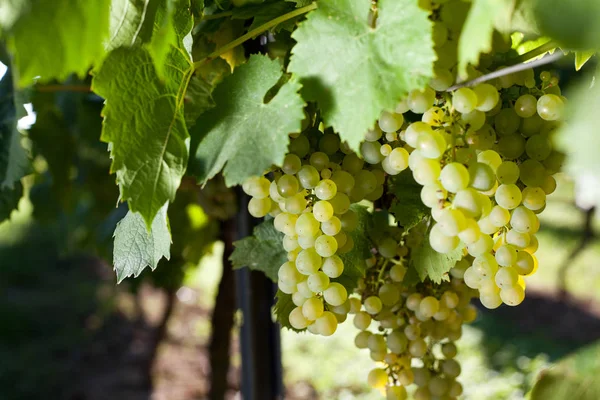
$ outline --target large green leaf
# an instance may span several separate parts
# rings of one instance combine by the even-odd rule
[[[13,189],[16,182],[26,175],[29,170],[29,162],[27,154],[25,150],[21,145],[21,135],[17,128],[17,120],[21,116],[18,110],[22,109],[22,104],[17,104],[18,97],[15,93],[12,82],[11,70],[9,69],[0,82],[0,190],[7,189]]]
[[[281,165],[286,154],[289,141],[289,132],[299,132],[304,115],[303,110],[304,102],[297,92],[301,86],[296,82],[289,81],[281,85],[276,95],[266,103],[264,98],[282,76],[281,66],[279,62],[262,55],[253,55],[247,63],[235,69],[234,73],[222,81],[212,93],[216,106],[205,113],[199,118],[192,133],[199,144],[194,156],[194,172],[202,184],[222,170],[228,186],[242,183],[248,177],[261,174],[273,164]]]
[[[415,269],[418,274],[421,282],[428,278],[439,285],[448,271],[453,268],[457,261],[461,259],[463,255],[463,245],[458,246],[455,250],[445,254],[439,253],[432,248],[429,243],[429,237],[425,237],[418,248],[413,249],[411,256],[410,266]]]
[[[600,343],[596,342],[579,350],[575,353],[558,362],[555,366],[547,370],[541,372],[539,377],[533,388],[529,398],[532,400],[562,400],[566,399],[587,400],[596,400],[600,398],[600,382],[597,377],[600,372]]]
[[[124,279],[130,276],[137,277],[148,265],[154,270],[162,257],[170,258],[171,235],[169,229],[167,217],[167,203],[159,211],[152,222],[150,231],[148,231],[144,219],[140,214],[129,211],[125,217],[118,223],[114,233],[114,239],[113,262],[119,284]]]
[[[156,14],[160,0],[111,0],[110,17],[109,39],[106,45],[108,51],[112,50],[119,47],[125,47],[147,43],[151,40]]]
[[[109,30],[109,16],[110,0],[63,0],[45,1],[25,0],[26,4],[12,26],[3,26],[7,30],[9,48],[13,54],[14,66],[17,72],[19,86],[31,85],[36,77],[45,82],[55,79],[62,80],[72,73],[84,76],[90,67],[101,59],[105,53],[104,44],[108,38]]]
[[[293,49],[289,70],[302,78],[303,94],[306,100],[317,101],[321,109],[325,126],[332,126],[351,147],[356,150],[366,131],[374,125],[382,110],[394,108],[398,102],[408,91],[423,88],[431,76],[435,57],[431,35],[431,23],[426,12],[420,9],[415,0],[382,0],[378,2],[378,17],[376,27],[370,27],[368,18],[371,0],[320,0],[318,9],[310,13],[307,18],[291,36],[298,42]]]
[[[234,268],[237,269],[247,267],[253,270],[262,271],[268,277],[276,283],[278,279],[278,271],[281,265],[287,261],[287,253],[282,246],[283,234],[274,229],[273,220],[266,220],[253,229],[253,235],[245,238],[234,243],[235,247],[230,259]]]

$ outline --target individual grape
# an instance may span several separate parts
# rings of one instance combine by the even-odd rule
[[[295,307],[290,313],[288,318],[291,326],[295,329],[299,330],[303,329],[307,327],[309,323],[309,321],[304,315],[302,311],[302,307]]]
[[[320,177],[323,179],[327,179],[331,178],[332,174],[332,172],[330,169],[326,168],[322,170],[321,169]]]
[[[529,159],[524,161],[519,167],[520,169],[520,179],[526,186],[537,187],[541,186],[544,182],[546,176],[546,172],[543,165],[538,161]]]
[[[382,388],[386,386],[388,382],[388,376],[387,372],[383,369],[379,368],[375,368],[369,372],[368,377],[368,383],[370,387],[377,388]]]
[[[537,100],[532,94],[526,94],[519,97],[516,101],[514,107],[516,113],[519,117],[524,118],[529,118],[536,114],[537,108]]]
[[[289,236],[296,236],[296,231],[295,226],[299,216],[289,213],[283,212],[277,215],[274,220],[274,225],[275,229]]]
[[[422,114],[434,105],[435,99],[435,91],[430,88],[427,88],[423,90],[414,90],[410,92],[407,98],[406,103],[411,111],[417,114]]]
[[[447,208],[442,210],[437,220],[438,224],[437,225],[443,234],[447,236],[456,236],[467,227],[467,221],[464,215],[461,211],[456,209]]]
[[[450,192],[455,193],[466,188],[469,184],[470,178],[469,172],[466,167],[458,163],[454,162],[446,165],[442,170],[440,176],[440,180],[443,187]]]
[[[317,233],[318,236],[299,236],[297,238],[298,245],[303,249],[306,249],[314,247],[315,241],[317,237],[320,236],[320,233]]]
[[[519,130],[522,135],[526,137],[529,137],[540,132],[542,128],[543,122],[544,122],[539,115],[535,114],[533,116],[528,118],[524,118],[521,122],[520,128]]]
[[[476,131],[482,128],[486,121],[486,116],[484,112],[477,110],[472,111],[461,115],[462,121],[471,129]]]
[[[329,220],[333,217],[334,211],[333,207],[330,202],[324,200],[320,200],[315,203],[313,207],[313,215],[317,221],[321,222],[325,222]]]
[[[297,173],[298,173],[302,166],[301,160],[300,159],[297,155],[293,154],[290,153],[285,156],[284,161],[281,168],[285,174],[293,175]]]
[[[386,400],[406,400],[407,398],[407,393],[406,389],[402,386],[399,385],[393,386],[388,385],[386,388]]]
[[[504,267],[508,267],[516,263],[517,259],[517,252],[515,248],[510,245],[501,245],[496,251],[495,258],[499,265]]]
[[[409,345],[408,350],[410,354],[414,357],[420,358],[424,356],[426,354],[427,350],[427,345],[425,341],[423,339],[419,338],[410,342]]]
[[[322,269],[327,276],[331,278],[335,278],[339,277],[342,273],[344,269],[344,265],[342,260],[337,255],[333,255],[333,256],[325,258],[323,262]]]
[[[535,263],[534,258],[531,254],[526,251],[517,251],[517,260],[513,267],[515,268],[519,275],[528,275],[532,273],[535,267]]]
[[[557,95],[553,94],[545,94],[538,99],[537,104],[537,112],[541,118],[547,121],[554,121],[561,120],[564,115],[564,103],[562,99]]]
[[[344,193],[348,194],[351,191],[355,184],[354,177],[348,172],[340,170],[333,172],[333,173],[330,179],[336,184],[338,194],[339,193]]]
[[[360,151],[363,158],[367,163],[372,164],[377,164],[381,162],[384,158],[381,152],[381,144],[378,142],[370,142],[364,141],[360,146]]]
[[[441,201],[445,200],[447,196],[447,192],[439,182],[435,182],[430,185],[423,186],[420,196],[423,203],[429,208],[433,208],[440,204]]]
[[[377,179],[371,171],[363,169],[355,175],[356,185],[359,188],[367,194],[375,190],[377,186]]]
[[[295,154],[301,158],[305,157],[310,151],[310,144],[308,139],[305,135],[301,135],[296,138],[293,138],[290,142],[289,148],[289,152]]]
[[[519,275],[516,269],[510,266],[506,266],[499,269],[495,276],[495,283],[501,288],[508,288],[516,284],[518,280]]]
[[[514,306],[518,305],[523,301],[525,296],[524,291],[522,287],[518,285],[513,286],[508,288],[502,288],[500,291],[500,297],[504,303],[510,306]]]
[[[277,182],[277,186],[279,194],[283,197],[286,198],[290,197],[298,193],[299,189],[299,183],[295,176],[291,175],[283,175]]]
[[[347,291],[344,286],[337,282],[333,282],[325,289],[323,293],[323,297],[326,302],[332,306],[339,306],[345,303],[348,297]]]
[[[340,215],[346,214],[350,208],[350,200],[346,194],[342,193],[338,193],[329,201],[333,208],[335,214]]]
[[[446,149],[447,144],[444,138],[441,134],[436,131],[430,131],[422,134],[418,137],[417,142],[417,147],[420,151],[422,156],[432,159],[438,159],[442,156]]]
[[[292,294],[292,301],[296,306],[301,307],[307,299],[308,298],[305,298],[301,292],[297,291],[293,293]]]
[[[297,219],[295,223],[295,231],[298,236],[302,236],[311,237],[316,236],[319,230],[320,226],[319,222],[312,213],[302,213]]]
[[[316,252],[322,257],[330,257],[334,255],[338,249],[338,245],[336,240],[334,237],[326,235],[320,235],[315,241],[314,247]]]
[[[496,182],[496,177],[493,171],[489,165],[482,163],[477,162],[470,165],[468,170],[470,177],[469,186],[481,191],[485,191],[489,190],[493,187]]]
[[[545,191],[538,187],[526,187],[522,192],[522,202],[525,207],[529,209],[534,211],[542,209],[545,205],[546,201],[546,196]]]
[[[284,238],[282,242],[283,247],[287,252],[292,251],[298,248],[299,247],[298,243],[297,238],[296,236],[284,236]]]
[[[254,197],[249,200],[248,206],[248,210],[251,215],[256,218],[261,218],[265,216],[270,212],[272,205],[272,201],[269,197],[263,198],[258,198]]]
[[[499,102],[500,97],[498,92],[495,87],[489,84],[484,83],[478,85],[473,88],[473,92],[476,94],[477,100],[476,109],[483,112],[488,112],[492,110]]]
[[[533,233],[536,231],[536,227],[538,223],[538,218],[532,211],[527,208],[523,206],[518,206],[512,213],[510,223],[513,229],[519,232],[524,233]]]
[[[467,245],[472,244],[476,242],[480,239],[481,235],[481,231],[479,226],[475,220],[470,218],[466,220],[466,226],[458,235],[459,239]]]
[[[393,132],[398,130],[401,128],[404,121],[403,115],[384,111],[380,116],[378,121],[378,125],[382,132]]]
[[[369,142],[372,142],[377,141],[381,138],[382,134],[382,133],[381,129],[377,126],[376,127],[367,131],[364,139]]]
[[[477,222],[481,232],[484,234],[488,235],[492,235],[496,233],[499,229],[499,227],[495,226],[490,220],[488,217],[483,217]]]
[[[531,236],[527,233],[519,232],[511,228],[506,234],[506,243],[511,245],[518,249],[524,249],[529,246],[531,240]]]
[[[552,147],[550,142],[545,136],[541,135],[532,135],[527,141],[525,146],[525,150],[529,158],[539,161],[543,161],[550,155],[552,151]]]
[[[458,237],[453,237],[445,235],[440,228],[438,224],[435,224],[431,230],[429,238],[430,244],[433,249],[439,253],[443,254],[448,253],[453,250],[458,246],[459,242]]]
[[[481,151],[488,150],[492,148],[496,140],[496,134],[493,128],[489,124],[484,124],[479,130],[469,129],[465,137],[465,141],[472,149]]]
[[[522,199],[522,195],[520,189],[516,185],[512,184],[503,184],[498,187],[495,196],[495,200],[498,205],[506,209],[510,210],[518,207]]]
[[[302,296],[308,299],[314,296],[314,293],[308,287],[307,281],[306,280],[299,282],[297,285],[297,291],[302,294]]]
[[[319,150],[329,156],[335,154],[339,150],[340,146],[340,140],[339,136],[331,133],[326,133],[319,139]]]
[[[317,185],[314,189],[315,196],[321,200],[330,200],[336,195],[337,191],[337,187],[333,181],[329,179],[322,179]]]
[[[452,99],[452,104],[455,110],[462,114],[468,113],[472,111],[477,107],[478,103],[478,96],[474,91],[469,88],[464,87],[454,91]]]
[[[419,184],[424,185],[428,185],[436,182],[439,177],[441,172],[441,168],[439,162],[435,160],[429,159],[423,159],[417,164],[413,170],[413,177]]]
[[[566,156],[562,153],[554,151],[543,161],[543,166],[545,167],[548,174],[555,174],[561,170]]]
[[[374,334],[369,337],[368,342],[368,348],[373,352],[381,353],[385,353],[386,351],[386,342],[384,336],[380,334]]]
[[[520,172],[519,168],[517,164],[511,161],[504,161],[497,167],[496,173],[498,180],[501,184],[515,184],[519,177]]]
[[[410,124],[407,128],[404,134],[404,139],[407,144],[413,148],[417,148],[417,144],[420,136],[429,134],[433,131],[430,125],[423,122],[418,121]]]
[[[453,202],[453,207],[458,210],[462,211],[465,216],[471,218],[478,218],[482,215],[483,203],[482,198],[476,190],[469,188],[456,192]]]
[[[480,256],[492,250],[493,244],[493,240],[490,236],[486,235],[482,235],[478,241],[471,244],[467,245],[467,250],[469,254],[475,257]]]
[[[382,302],[380,298],[376,296],[370,296],[363,301],[363,305],[368,313],[372,315],[378,314],[381,310],[383,306]]]
[[[485,292],[481,292],[480,295],[480,300],[483,306],[489,309],[495,309],[499,307],[502,303],[502,299],[500,296],[499,292],[495,291],[492,292],[489,291]]]
[[[308,276],[307,283],[310,290],[315,293],[319,293],[322,292],[329,287],[330,282],[329,277],[322,272],[318,271]]]
[[[439,107],[431,107],[422,116],[421,120],[429,125],[439,127],[443,125],[445,118],[445,114],[444,110]]]
[[[339,217],[342,224],[342,228],[347,232],[351,232],[355,230],[358,225],[358,217],[357,215],[354,211],[350,210],[349,211],[345,213]]]
[[[293,261],[292,262],[288,261],[281,265],[278,271],[278,280],[281,281],[292,284],[296,284],[302,279]]]
[[[510,213],[507,209],[497,205],[493,207],[490,213],[487,217],[492,224],[497,227],[501,227],[505,226],[509,223],[510,219]]]
[[[371,323],[372,318],[369,314],[363,311],[358,311],[355,315],[353,322],[354,326],[358,329],[363,331],[367,329]]]
[[[368,347],[368,340],[372,333],[368,331],[360,331],[355,337],[355,338],[354,342],[356,347],[360,349],[364,349]]]
[[[491,150],[486,150],[479,153],[477,157],[478,162],[486,164],[491,167],[493,171],[497,171],[497,169],[500,165],[502,163],[502,159],[499,154],[495,151]]]
[[[331,336],[336,331],[338,323],[336,317],[332,312],[328,311],[324,311],[320,317],[315,320],[314,325],[315,323],[317,333],[326,336]]]
[[[389,156],[389,155],[392,151],[392,147],[388,144],[385,144],[380,147],[380,154],[385,157]]]
[[[400,292],[397,286],[391,283],[386,283],[379,288],[378,295],[383,305],[388,306],[392,306],[397,303],[400,299]]]
[[[311,165],[318,170],[316,171],[320,171],[325,168],[326,168],[329,162],[329,157],[323,152],[315,152],[310,155],[309,161],[310,165]]]
[[[390,278],[395,282],[402,282],[406,273],[406,267],[402,266],[403,265],[395,264],[390,270]]]
[[[443,355],[448,359],[454,358],[456,356],[457,352],[457,348],[455,344],[451,342],[447,343],[442,344],[441,350]]]
[[[434,314],[438,312],[440,307],[439,301],[433,296],[427,296],[420,301],[419,308],[419,312],[427,318],[431,318]]]
[[[494,126],[496,133],[500,136],[512,135],[516,133],[520,125],[521,121],[520,117],[516,114],[515,110],[511,108],[503,108],[495,117],[494,122]]]
[[[306,209],[307,205],[306,193],[303,191],[285,199],[285,210],[290,213],[295,214],[300,214]]]
[[[298,179],[302,187],[306,189],[311,189],[315,187],[319,183],[320,179],[320,175],[316,168],[311,165],[304,165],[298,172]]]
[[[448,395],[452,398],[456,398],[460,396],[463,392],[463,388],[461,384],[457,381],[453,381],[450,385],[450,387],[448,391]]]
[[[269,190],[271,182],[264,177],[254,176],[245,180],[242,186],[243,191],[248,195],[254,198],[263,199],[269,196]]]
[[[355,154],[352,153],[345,156],[342,162],[342,168],[349,173],[353,175],[359,172],[363,167],[364,161]]]
[[[545,179],[545,180],[541,187],[541,188],[547,196],[548,195],[552,194],[556,189],[557,185],[556,181],[552,176],[548,175]]]
[[[334,236],[338,234],[341,230],[341,222],[339,218],[335,216],[332,216],[332,217],[325,221],[321,223],[321,229],[323,233],[330,236]]]
[[[518,158],[524,153],[526,144],[524,139],[521,135],[515,134],[509,134],[500,138],[497,145],[497,150],[504,158],[509,160],[513,160]]]
[[[322,260],[321,256],[312,248],[308,248],[301,251],[298,255],[295,261],[297,270],[301,273],[305,275],[309,275],[313,274],[317,272],[321,266]]]
[[[389,167],[396,171],[401,171],[405,170],[408,166],[409,153],[403,148],[394,148],[391,152],[386,158],[384,162],[388,163]]]
[[[311,297],[305,301],[302,307],[302,313],[306,319],[310,321],[314,321],[322,315],[324,311],[324,306],[322,300],[316,297]]]
[[[382,256],[386,258],[392,258],[396,256],[397,241],[392,238],[388,237],[381,240],[377,247],[378,252]]]
[[[480,287],[482,279],[483,279],[482,275],[474,268],[470,267],[465,270],[463,277],[465,284],[469,287],[474,289],[478,289]]]

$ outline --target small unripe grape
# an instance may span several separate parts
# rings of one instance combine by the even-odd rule
[[[400,299],[400,291],[396,285],[390,283],[386,283],[379,288],[378,295],[384,305],[388,306],[392,306],[397,303]]]
[[[384,132],[393,132],[399,130],[402,126],[404,119],[402,114],[391,113],[384,110],[380,116],[378,123],[379,128]]]
[[[447,359],[451,359],[455,357],[457,353],[457,349],[455,344],[451,342],[447,343],[444,343],[441,348],[442,353]]]
[[[390,270],[389,275],[390,273],[390,278],[395,282],[402,282],[406,273],[406,267],[405,267],[401,265],[394,265]]]
[[[383,306],[382,302],[380,298],[376,296],[370,296],[364,300],[363,304],[367,312],[372,315],[378,314],[381,310]]]
[[[360,311],[356,313],[354,318],[353,323],[356,328],[360,330],[366,330],[369,326],[372,320],[371,316],[367,313],[363,311]]]
[[[514,107],[515,111],[519,117],[523,118],[527,118],[531,117],[536,113],[537,109],[537,100],[532,94],[526,94],[519,97],[516,101]]]
[[[406,336],[402,331],[398,330],[394,330],[391,334],[388,335],[386,340],[387,346],[393,353],[400,354],[404,352],[407,348],[408,344],[408,340]]]
[[[374,334],[369,337],[368,344],[369,349],[374,352],[381,352],[385,353],[386,351],[386,342],[384,336],[380,334]]]
[[[368,347],[368,340],[372,333],[368,331],[360,331],[356,336],[354,342],[356,347],[360,349],[364,349]]]
[[[299,183],[295,176],[291,175],[283,175],[277,182],[278,191],[281,196],[285,198],[290,197],[296,194],[299,190]]]
[[[419,338],[410,342],[409,345],[408,349],[410,354],[414,357],[422,358],[426,353],[427,351],[427,346],[426,342],[422,339]]]

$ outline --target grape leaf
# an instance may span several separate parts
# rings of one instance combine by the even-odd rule
[[[168,203],[165,203],[158,212],[152,222],[150,231],[147,230],[145,220],[140,214],[129,211],[125,217],[118,223],[114,233],[113,265],[117,275],[118,284],[130,276],[137,277],[148,265],[154,270],[162,257],[169,259],[170,255],[171,236],[168,225],[167,214]]]
[[[253,19],[251,24],[248,28],[248,32],[278,17],[294,10],[295,6],[288,2],[283,2],[278,0],[274,0],[260,4],[256,4],[235,8],[233,11],[232,19]],[[292,18],[271,28],[270,31],[277,32],[282,29],[292,30],[298,18]]]
[[[284,0],[287,2],[293,3],[297,4],[295,6],[296,8],[300,8],[308,5],[312,3],[314,1],[312,0]]]
[[[292,300],[292,295],[284,293],[280,290],[278,290],[276,296],[276,302],[274,308],[274,314],[277,316],[277,320],[282,327],[292,330],[296,332],[300,332],[305,331],[305,329],[299,330],[292,327],[289,321],[289,315],[296,306]]]
[[[21,182],[16,182],[12,188],[0,188],[0,223],[5,220],[10,218],[10,216],[13,210],[17,209],[19,201],[23,195],[23,187]]]
[[[596,53],[596,51],[576,51],[575,54],[575,67],[578,72]]]
[[[109,39],[106,45],[107,52],[120,47],[127,47],[147,43],[151,40],[154,22],[160,0],[112,0],[110,10]]]
[[[458,246],[455,250],[445,254],[439,253],[430,247],[429,237],[425,237],[419,246],[412,250],[411,257],[410,266],[415,269],[418,274],[421,282],[428,278],[439,285],[446,274],[463,256],[463,245]]]
[[[578,350],[574,353],[559,361],[555,366],[541,372],[532,390],[529,398],[532,400],[561,400],[569,398],[580,400],[595,400],[600,398],[600,383],[597,378],[600,371],[600,343],[596,342],[593,344],[585,347]]]
[[[390,179],[390,190],[395,196],[391,206],[389,210],[395,217],[398,222],[405,230],[409,230],[423,220],[425,216],[429,215],[429,208],[423,204],[420,197],[420,193],[422,186],[417,183],[412,176],[412,171],[406,170]]]
[[[8,44],[13,56],[14,66],[17,72],[19,86],[29,86],[38,76],[40,81],[46,82],[53,79],[64,80],[69,74],[74,73],[84,77],[89,67],[99,61],[105,54],[104,43],[108,38],[110,0],[65,0],[43,1],[27,0],[27,4],[20,16],[9,29],[4,27],[8,32]]]
[[[371,0],[320,0],[318,9],[310,13],[307,18],[291,35],[298,43],[293,47],[289,71],[302,78],[303,96],[306,100],[319,102],[325,126],[332,126],[351,147],[357,151],[365,133],[374,123],[383,109],[394,109],[399,100],[411,90],[422,88],[432,75],[432,69],[435,58],[431,36],[431,23],[426,12],[420,9],[414,0],[380,0],[378,4],[379,14],[376,27],[372,28],[368,22]]]
[[[223,169],[226,184],[230,186],[242,183],[248,177],[261,174],[273,164],[281,165],[285,156],[289,142],[289,132],[299,132],[304,115],[303,110],[304,102],[297,92],[301,86],[293,80],[281,85],[277,93],[268,103],[264,103],[264,97],[282,76],[280,62],[261,55],[252,55],[247,63],[237,68],[233,74],[223,80],[212,93],[216,106],[205,113],[198,119],[192,134],[199,143],[192,167],[199,181],[204,183]]]
[[[596,151],[600,146],[600,137],[597,133],[598,126],[600,126],[600,115],[598,111],[600,107],[600,70],[592,83],[592,87],[588,84],[589,80],[585,79],[586,84],[581,84],[573,90],[573,94],[568,104],[569,114],[567,118],[570,122],[559,128],[555,138],[555,142],[559,149],[567,155],[564,169],[575,181],[576,199],[579,206],[585,208],[600,206],[600,177],[598,173],[600,169],[600,159]]]
[[[343,285],[350,294],[357,286],[359,279],[365,277],[366,265],[365,260],[372,256],[371,249],[373,247],[367,233],[372,229],[372,223],[371,216],[366,207],[358,205],[352,205],[350,209],[358,215],[358,223],[357,227],[354,231],[345,233],[354,241],[354,247],[347,253],[338,255],[344,263],[344,270],[341,276],[332,280]]]
[[[244,22],[240,21],[226,20],[221,23],[218,30],[208,35],[208,38],[215,43],[217,49],[224,46],[243,34],[244,28]],[[231,72],[245,61],[245,56],[243,47],[239,45],[219,55],[219,57],[225,60],[230,65]]]
[[[287,253],[282,246],[283,234],[275,230],[272,219],[266,220],[253,229],[253,235],[234,242],[235,248],[230,258],[234,269],[239,269],[245,267],[255,270],[262,271],[268,277],[276,283],[278,279],[278,271],[281,265],[287,261]]]
[[[174,199],[176,190],[186,169],[189,149],[189,136],[184,117],[184,97],[193,68],[186,51],[181,50],[182,42],[180,37],[179,48],[172,47],[165,62],[166,79],[161,81],[148,50],[140,47],[118,48],[109,53],[101,68],[95,73],[92,89],[107,100],[103,111],[104,121],[101,140],[110,143],[112,162],[111,171],[116,173],[122,199],[128,201],[131,211],[140,212],[149,226],[157,212],[168,200]],[[177,32],[190,30],[192,21],[189,17],[184,27],[178,27]]]
[[[466,77],[466,69],[468,64],[477,65],[478,63],[480,54],[492,51],[492,36],[496,25],[496,21],[510,21],[514,0],[474,0],[460,35],[458,49],[459,73],[462,77]]]
[[[27,153],[20,143],[21,135],[17,128],[17,120],[21,116],[22,104],[17,105],[18,93],[15,93],[10,69],[9,68],[0,82],[0,190],[7,189],[13,189],[15,183],[28,173],[29,169],[29,162]]]

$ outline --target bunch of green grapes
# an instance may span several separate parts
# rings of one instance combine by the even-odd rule
[[[477,310],[469,304],[474,292],[463,283],[461,266],[451,272],[453,276],[450,281],[437,284],[427,281],[416,285],[404,282],[412,249],[420,245],[423,236],[425,223],[420,226],[402,234],[397,241],[392,233],[378,244],[376,255],[368,260],[366,277],[360,281],[356,293],[349,298],[349,313],[354,314],[353,322],[355,327],[360,330],[355,339],[355,345],[360,349],[368,349],[372,360],[379,364],[370,372],[367,379],[370,386],[385,391],[388,400],[404,400],[407,396],[406,387],[415,384],[417,388],[414,394],[415,399],[429,399],[433,398],[456,399],[462,392],[462,385],[455,379],[460,375],[461,367],[454,358],[457,352],[455,341],[461,337],[463,324],[475,320]]]
[[[268,214],[274,217],[274,228],[285,234],[282,245],[288,253],[288,261],[281,266],[278,272],[278,284],[281,291],[291,295],[296,308],[289,315],[289,324],[297,330],[306,329],[313,333],[328,336],[336,332],[338,321],[345,320],[347,312],[345,305],[348,295],[345,287],[334,280],[344,273],[344,264],[340,255],[351,251],[354,245],[351,235],[346,234],[356,229],[358,216],[350,209],[351,204],[364,200],[375,201],[383,195],[385,173],[380,167],[383,156],[365,141],[362,158],[345,146],[336,134],[310,130],[307,134],[293,135],[288,152],[281,167],[273,168],[267,176],[251,178],[243,184],[244,191],[252,197],[248,206],[250,214],[258,218]]]

